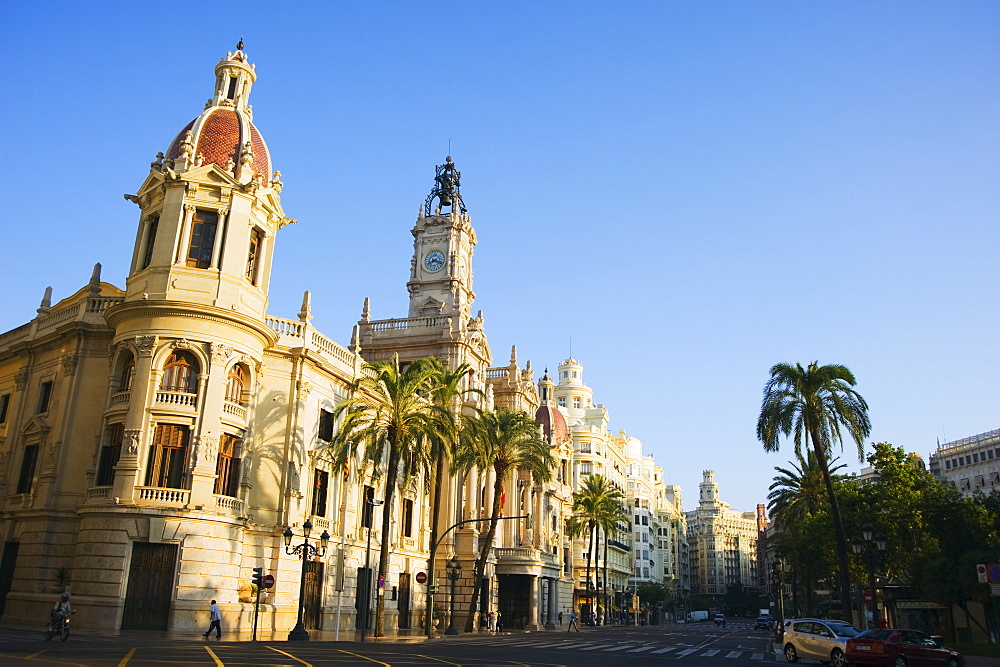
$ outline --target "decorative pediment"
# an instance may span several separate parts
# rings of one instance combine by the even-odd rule
[[[417,316],[429,316],[442,314],[441,313],[443,309],[443,304],[432,297],[428,297],[423,303],[421,303],[417,310]]]
[[[47,434],[51,429],[51,425],[41,416],[36,415],[31,417],[22,429],[20,434],[22,439],[29,441],[33,439],[43,440]]]

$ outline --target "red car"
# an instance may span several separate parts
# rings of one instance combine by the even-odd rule
[[[965,663],[961,654],[940,644],[933,638],[919,631],[906,629],[872,629],[860,633],[846,642],[846,659],[848,663],[859,665],[891,665],[895,667],[926,667],[939,665],[943,667],[963,667]]]

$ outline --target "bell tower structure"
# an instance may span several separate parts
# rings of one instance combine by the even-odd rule
[[[460,192],[460,173],[449,155],[443,165],[437,165],[433,188],[421,207],[411,233],[414,238],[414,249],[410,264],[408,317],[404,319],[371,320],[371,303],[366,298],[355,342],[367,360],[387,359],[396,353],[403,362],[433,355],[450,369],[467,362],[474,372],[473,386],[485,390],[485,370],[490,366],[492,355],[485,335],[482,311],[473,315],[472,258],[476,235]]]
[[[444,164],[436,167],[435,185],[422,207],[417,221],[411,232],[414,237],[414,252],[411,262],[411,275],[407,287],[410,295],[409,318],[433,315],[457,315],[466,321],[471,317],[471,309],[475,296],[472,286],[472,255],[477,238],[460,193],[460,174],[449,155]]]

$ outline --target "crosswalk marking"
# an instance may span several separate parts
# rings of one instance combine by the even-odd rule
[[[742,652],[742,651],[733,650],[728,653],[725,657],[728,658],[736,658],[740,656]]]
[[[605,649],[603,650],[607,652],[617,651],[621,651],[633,647],[632,643],[619,646]]]
[[[591,650],[602,649],[612,646],[611,644],[599,644],[597,645],[591,646],[580,649],[581,650],[587,651]]]
[[[646,645],[648,646],[643,646],[636,648],[631,648],[626,652],[642,652],[650,650],[656,647],[653,645]]]
[[[676,647],[667,647],[665,648],[653,651],[652,653],[657,654],[661,654],[669,652],[675,650]]]
[[[764,656],[764,653],[760,652],[756,652],[752,654],[751,659],[754,660],[762,660]]]
[[[702,657],[712,657],[716,655],[721,651],[718,650],[709,650],[702,654]]]
[[[682,651],[681,651],[676,655],[679,657],[683,657],[691,654],[696,652],[698,650],[697,649],[690,649],[686,649]]]

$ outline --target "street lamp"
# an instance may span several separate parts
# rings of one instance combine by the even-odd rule
[[[365,570],[367,579],[365,588],[364,603],[362,607],[364,611],[364,617],[361,622],[361,634],[360,641],[364,643],[371,610],[371,598],[373,583],[373,579],[370,566],[371,533],[374,520],[374,507],[383,505],[384,501],[379,499],[369,498],[367,502],[369,506],[367,526],[368,530],[365,560]]]
[[[297,555],[302,561],[302,568],[300,578],[300,584],[297,623],[288,636],[288,641],[309,641],[309,636],[303,625],[304,591],[307,566],[308,560],[312,557],[323,557],[326,553],[330,537],[325,529],[320,537],[320,547],[309,544],[309,535],[314,525],[307,519],[303,525],[303,543],[291,548],[293,533],[290,527],[286,527],[283,533],[286,553]]]
[[[878,606],[875,573],[876,560],[885,552],[887,539],[883,532],[879,532],[873,536],[874,528],[872,524],[866,522],[862,527],[863,540],[858,537],[852,539],[852,548],[855,554],[861,556],[867,568],[869,583],[869,589],[871,593],[871,607],[873,627],[879,627]]]
[[[774,560],[771,565],[771,583],[776,596],[775,619],[775,634],[780,641],[783,634],[783,628],[784,620],[783,616],[784,612],[783,604],[784,602],[782,569],[781,560]]]
[[[445,632],[446,635],[457,635],[458,632],[454,624],[455,612],[455,594],[457,581],[460,578],[462,567],[457,558],[457,555],[453,555],[452,559],[446,562],[446,575],[451,584],[451,597],[450,602],[449,625]]]

